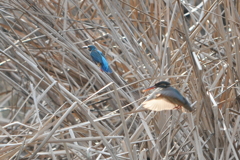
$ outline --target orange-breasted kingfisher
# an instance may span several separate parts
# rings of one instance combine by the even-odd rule
[[[172,87],[170,83],[165,81],[162,81],[157,83],[153,86],[142,91],[144,92],[156,88],[161,88],[161,89],[158,93],[155,98],[148,101],[143,102],[143,107],[148,109],[156,111],[169,110],[178,109],[182,109],[183,112],[192,112],[192,107],[191,107],[189,102],[184,98],[178,90]]]

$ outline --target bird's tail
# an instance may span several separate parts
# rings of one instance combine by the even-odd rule
[[[102,56],[102,61],[101,68],[104,72],[108,73],[112,73],[112,70],[108,64],[107,60],[103,57]]]
[[[186,103],[182,108],[182,111],[185,112],[192,112],[193,110],[193,109],[187,100]]]

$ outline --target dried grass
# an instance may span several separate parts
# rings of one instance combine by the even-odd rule
[[[1,0],[0,23],[1,28],[0,35],[0,61],[1,88],[0,99],[0,133],[0,159],[92,159],[96,160],[105,159],[157,160],[164,159],[194,159],[234,160],[240,159],[240,128],[239,85],[240,68],[239,39],[239,3],[234,1],[191,1],[123,0],[118,1],[88,0],[78,1],[74,0],[58,1],[19,0],[5,1]],[[143,101],[152,98],[157,91],[144,95],[141,90],[161,80],[169,81],[193,104],[194,112],[186,114],[176,110],[159,112],[147,111],[140,106]],[[81,47],[90,44],[96,45],[106,56],[114,73],[108,74],[101,72],[98,66],[93,63],[89,55],[89,51]]]

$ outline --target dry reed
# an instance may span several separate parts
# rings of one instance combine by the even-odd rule
[[[201,2],[195,1],[121,0],[117,1],[103,0],[67,0],[63,1],[51,0],[0,0],[0,24],[1,28],[0,33],[0,61],[1,88],[0,99],[0,132],[0,159],[85,159],[90,160],[111,159],[152,160],[169,159],[232,160],[240,159],[240,127],[239,87],[240,65],[239,43],[240,5],[237,1],[214,1],[206,0]],[[192,104],[194,112],[185,114],[177,110],[157,112],[144,110],[140,105],[144,100],[152,98],[154,93],[143,94],[141,90],[161,80],[170,81]],[[100,71],[99,67],[92,62],[88,50],[82,48],[92,43],[105,54],[114,73],[108,74]]]

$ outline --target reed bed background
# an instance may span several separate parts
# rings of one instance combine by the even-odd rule
[[[199,1],[117,0],[61,0],[0,0],[0,7],[0,44],[0,75],[1,80],[0,107],[0,159],[64,159],[101,160],[105,159],[156,160],[164,159],[169,160],[194,160],[198,159],[203,160],[240,160],[240,120],[239,91],[240,61],[239,46],[240,4],[236,1]],[[194,109],[193,113],[183,113],[177,110],[157,112],[145,110],[141,106],[142,102],[153,97],[156,91],[143,94],[141,90],[162,80],[169,81],[176,88],[190,101]],[[104,73],[91,59],[89,51],[82,47],[92,43],[105,54],[114,73],[109,74]]]

